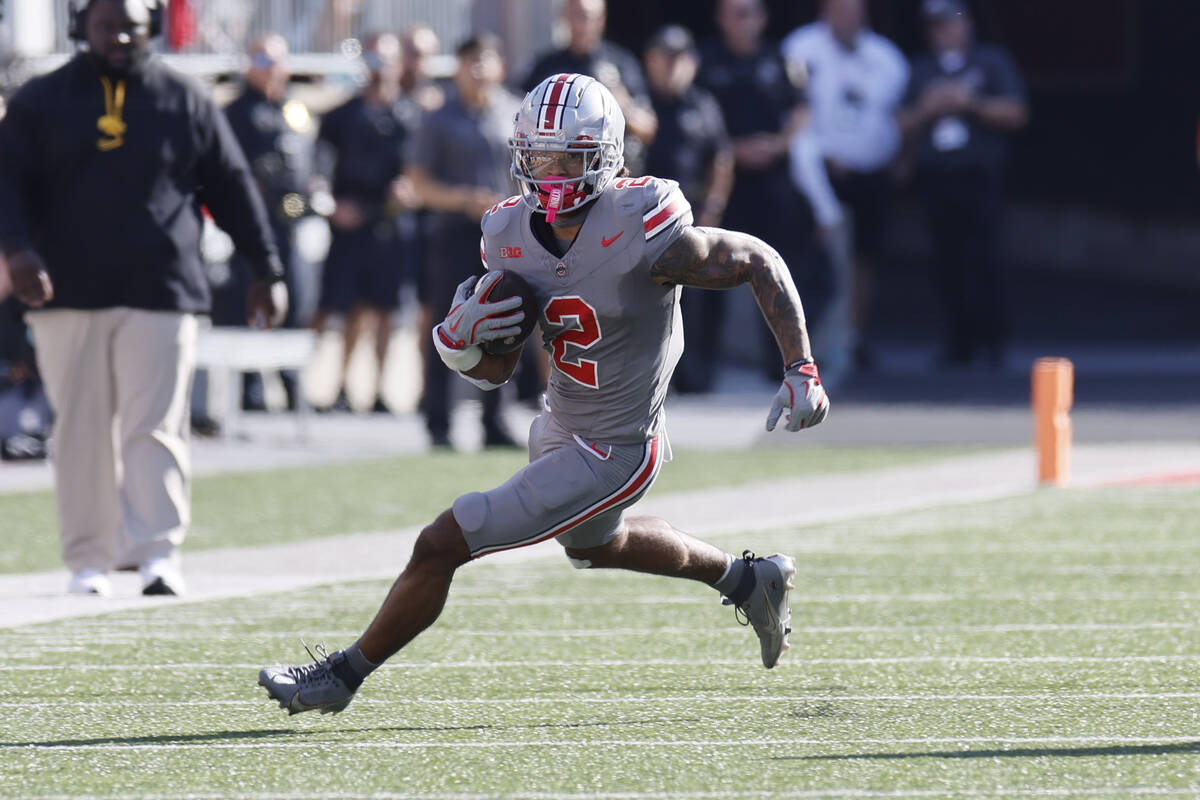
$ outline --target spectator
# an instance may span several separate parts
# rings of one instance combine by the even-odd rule
[[[507,142],[519,101],[500,86],[505,72],[498,39],[486,34],[467,39],[457,48],[458,65],[445,104],[427,117],[414,142],[409,173],[424,206],[430,210],[429,253],[424,266],[432,319],[440,319],[448,313],[455,287],[467,277],[480,272],[479,229],[482,213],[514,193]],[[433,446],[450,447],[450,371],[428,349],[425,354],[425,386],[422,408]],[[489,391],[483,395],[484,446],[515,446],[515,441],[502,420],[502,393]]]
[[[48,421],[44,406],[44,394],[20,304],[12,295],[4,260],[0,257],[0,459],[7,460],[45,459],[46,455],[45,441],[48,433]]]
[[[336,52],[343,42],[355,35],[365,0],[324,0],[325,6],[321,19],[322,23],[317,32],[317,45],[319,49],[330,52]]]
[[[427,61],[441,49],[437,34],[427,24],[417,23],[406,29],[401,36],[402,65],[400,82],[401,94],[413,101],[425,111],[430,112],[440,107],[444,101],[444,93],[441,87],[431,79],[427,69]]]
[[[411,276],[410,249],[414,233],[411,210],[417,205],[410,184],[403,176],[405,148],[420,123],[420,108],[400,94],[400,42],[392,33],[369,37],[362,52],[369,79],[361,92],[323,117],[318,136],[318,157],[323,175],[331,175],[331,190],[336,204],[330,216],[332,239],[323,274],[321,294],[314,326],[322,334],[335,316],[344,321],[342,381],[333,409],[350,410],[344,387],[345,370],[363,332],[369,330],[374,334],[377,395],[372,410],[380,414],[390,411],[380,393],[391,334],[392,316],[399,306],[402,282]]]
[[[286,287],[264,207],[226,118],[201,86],[147,55],[147,43],[157,26],[148,5],[127,0],[90,0],[74,18],[72,36],[85,40],[88,47],[55,71],[29,81],[13,98],[7,118],[0,125],[0,238],[17,298],[35,310],[26,315],[34,335],[38,363],[56,419],[54,463],[63,557],[72,574],[70,592],[105,595],[111,590],[106,572],[129,558],[140,567],[145,594],[181,594],[180,548],[190,520],[188,425],[188,391],[195,360],[198,314],[208,312],[211,299],[199,252],[202,203],[252,262],[258,279],[251,287],[250,311],[276,325],[287,311]]]
[[[734,156],[719,105],[710,93],[694,84],[699,61],[690,32],[680,25],[668,25],[658,30],[647,44],[644,59],[651,99],[658,122],[658,132],[646,155],[646,173],[678,181],[685,198],[695,211],[697,226],[719,227],[733,183]],[[680,392],[706,392],[712,389],[720,330],[710,322],[721,317],[720,309],[725,293],[685,286],[681,299],[686,346],[676,371],[672,386]]]
[[[563,0],[562,21],[568,32],[567,47],[546,53],[537,60],[523,83],[523,89],[528,92],[548,76],[561,73],[579,73],[593,76],[607,86],[617,99],[626,120],[625,157],[632,173],[641,174],[644,148],[654,139],[657,124],[638,59],[627,50],[603,38],[607,8],[606,0]]]
[[[445,92],[440,84],[432,80],[427,71],[427,60],[440,50],[440,43],[435,33],[427,24],[416,23],[405,30],[401,37],[402,57],[401,94],[417,104],[426,113],[434,112],[445,103]],[[415,225],[413,253],[418,311],[416,329],[420,331],[428,330],[433,324],[426,280],[428,271],[424,266],[429,250],[429,210],[422,208],[416,211],[414,221]],[[425,374],[425,360],[426,350],[423,344],[419,349],[421,361],[421,375]]]
[[[785,39],[781,47],[790,67],[806,71],[812,134],[840,204],[849,210],[853,237],[852,294],[853,356],[857,367],[866,368],[873,362],[867,336],[878,273],[886,258],[885,237],[892,190],[890,167],[899,150],[901,138],[894,114],[904,94],[909,72],[905,58],[891,42],[868,28],[864,0],[823,0],[820,20],[797,29]],[[834,229],[841,221],[838,208],[827,210],[815,203],[824,240],[837,235]]]
[[[719,0],[715,10],[720,37],[702,47],[697,83],[715,95],[723,113],[735,153],[735,180],[722,226],[754,235],[771,244],[783,257],[803,294],[810,281],[805,280],[805,262],[813,260],[805,252],[809,231],[809,213],[788,176],[789,141],[804,122],[803,94],[789,75],[778,48],[762,37],[769,18],[762,0]],[[776,345],[765,322],[761,327],[761,367],[773,381],[777,371]],[[813,305],[806,304],[810,327],[814,327]],[[709,320],[710,325],[720,331],[722,318]]]
[[[296,328],[300,299],[312,295],[301,283],[302,272],[293,260],[293,233],[296,222],[308,211],[308,184],[311,174],[311,143],[312,119],[305,105],[288,97],[289,73],[287,42],[277,33],[268,33],[252,42],[248,52],[249,64],[240,94],[224,111],[250,166],[255,182],[268,210],[274,240],[285,269],[291,303],[283,327]],[[240,251],[231,259],[228,281],[214,289],[212,322],[221,326],[244,325],[247,318],[245,295],[252,278],[252,264]],[[262,376],[258,373],[244,374],[242,408],[249,410],[266,410]],[[295,371],[281,373],[289,409],[296,409],[299,387]]]
[[[934,277],[944,307],[947,325],[940,361],[945,366],[964,366],[980,355],[996,366],[1003,365],[1006,329],[999,252],[1005,197],[1004,185],[1008,160],[1007,139],[1027,124],[1028,113],[1023,82],[1009,54],[998,46],[974,44],[973,24],[965,5],[957,0],[926,0],[923,6],[932,51],[914,61],[913,72],[899,120],[902,129],[915,140],[917,177],[924,196],[932,238]]]
[[[36,363],[21,305],[12,293],[13,289],[4,258],[0,254],[0,458],[7,459],[15,456],[40,459],[46,456],[45,441],[48,431],[47,420],[36,414],[31,417],[28,412],[35,399],[44,400],[40,377],[37,373]],[[6,115],[6,102],[0,95],[0,121]]]

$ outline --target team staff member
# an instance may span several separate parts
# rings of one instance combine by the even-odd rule
[[[230,235],[256,271],[248,307],[269,323],[279,323],[287,309],[286,287],[265,210],[226,118],[201,86],[147,55],[147,39],[159,25],[144,0],[91,0],[75,15],[73,35],[86,41],[87,48],[57,70],[28,82],[15,96],[0,130],[0,236],[17,298],[35,310],[27,315],[34,335],[38,362],[56,418],[54,462],[63,559],[72,573],[70,591],[103,595],[111,591],[107,575],[118,555],[131,556],[140,567],[146,594],[177,594],[183,591],[178,552],[190,521],[190,488],[188,391],[195,360],[197,314],[208,313],[211,297],[200,255],[201,203]]]
[[[659,123],[658,132],[646,155],[646,174],[676,180],[689,204],[695,209],[696,225],[716,228],[721,222],[733,182],[734,157],[721,109],[710,93],[694,84],[699,62],[691,34],[680,25],[668,25],[657,31],[645,47],[644,62],[653,105]],[[712,389],[719,350],[719,329],[711,320],[719,319],[724,293],[685,286],[681,300],[686,346],[676,371],[672,386],[679,391],[703,393]]]
[[[972,22],[965,5],[957,0],[927,0],[923,6],[932,51],[915,60],[904,107],[899,115],[900,126],[915,142],[918,182],[922,187],[932,238],[936,284],[945,309],[946,330],[941,361],[946,366],[964,366],[979,356],[997,366],[1003,364],[1006,330],[999,252],[1005,198],[1004,181],[1008,160],[1008,137],[1025,126],[1029,117],[1023,81],[1009,54],[997,46],[974,44]]]
[[[275,243],[285,270],[291,302],[283,327],[295,328],[299,298],[309,295],[299,283],[301,274],[293,261],[293,233],[295,225],[307,210],[308,184],[311,175],[312,119],[304,105],[288,96],[289,73],[287,41],[278,33],[268,33],[255,40],[248,51],[249,64],[241,94],[225,108],[225,113],[248,162],[267,209]],[[252,268],[247,258],[239,251],[231,261],[229,282],[214,291],[213,322],[219,325],[243,325],[247,317],[245,305],[246,289],[252,278]],[[265,410],[261,374],[247,372],[243,378],[243,407],[250,410]],[[298,384],[296,372],[288,370],[281,374],[289,408],[296,408]]]

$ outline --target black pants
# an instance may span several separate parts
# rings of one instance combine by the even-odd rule
[[[230,275],[226,283],[214,288],[211,318],[215,326],[246,326],[248,309],[246,302],[249,289],[254,280],[253,269],[248,260],[239,253],[234,253],[229,264]],[[285,270],[285,278],[289,294],[288,310],[281,328],[296,328],[299,295],[299,277],[293,263],[292,226],[274,223],[272,230],[280,258]],[[263,403],[263,388],[262,375],[257,372],[246,372],[243,376],[243,407],[257,407]],[[281,370],[280,375],[287,398],[288,407],[294,409],[297,403],[298,375],[295,370]]]
[[[813,220],[810,208],[791,183],[784,166],[774,170],[758,173],[739,170],[736,175],[734,189],[722,224],[726,228],[756,236],[772,246],[785,261],[804,304],[808,331],[814,329],[826,304],[831,281],[828,262],[820,253],[813,239]],[[764,319],[759,325],[760,353],[760,367],[764,376],[777,381],[783,374],[783,359],[773,333]],[[720,329],[721,319],[712,322]]]
[[[684,393],[706,393],[712,390],[717,372],[717,363],[721,347],[721,328],[725,313],[726,295],[724,291],[684,287],[681,299],[685,348],[673,376],[672,385],[678,391]]]
[[[1007,331],[1000,255],[1004,194],[1003,178],[994,171],[972,171],[929,173],[922,177],[933,249],[933,278],[945,315],[944,357],[951,362],[965,363],[980,355],[996,360],[1002,356]]]
[[[451,219],[445,218],[435,220],[429,231],[427,257],[422,264],[432,321],[435,325],[441,322],[449,311],[456,287],[470,275],[481,276],[484,271],[479,254],[479,222],[464,217]],[[450,425],[451,381],[458,379],[434,350],[429,331],[421,331],[423,345],[426,349],[424,391],[422,405],[428,431],[435,436],[448,434]],[[482,392],[483,424],[485,431],[500,427],[501,391]]]

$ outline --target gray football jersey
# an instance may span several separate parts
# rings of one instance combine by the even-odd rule
[[[674,181],[646,177],[619,179],[595,201],[569,251],[561,259],[544,248],[529,227],[532,210],[518,197],[510,198],[489,210],[482,219],[481,257],[486,268],[518,271],[535,289],[541,310],[539,322],[552,367],[547,394],[550,410],[563,427],[585,439],[618,443],[642,442],[660,433],[669,379],[684,347],[678,287],[658,285],[651,278],[650,267],[693,221],[692,210]]]

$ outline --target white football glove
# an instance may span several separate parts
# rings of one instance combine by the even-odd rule
[[[483,278],[469,277],[457,287],[448,316],[433,329],[433,338],[437,351],[449,368],[462,372],[472,368],[482,359],[482,350],[478,345],[484,342],[516,335],[520,332],[519,324],[524,318],[524,312],[518,309],[522,302],[520,297],[515,296],[492,302],[487,301],[490,291],[501,276],[499,271],[486,273]]]
[[[816,365],[810,362],[792,366],[786,372],[781,386],[774,397],[766,423],[766,431],[773,431],[783,411],[788,410],[786,430],[795,431],[815,426],[825,419],[829,410],[829,400],[822,386]]]

